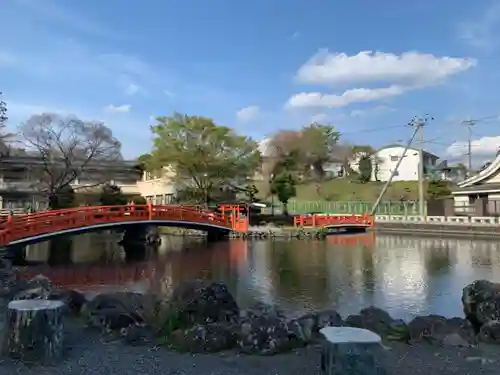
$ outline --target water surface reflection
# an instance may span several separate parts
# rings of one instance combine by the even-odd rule
[[[164,237],[160,249],[146,253],[146,262],[128,262],[123,250],[113,237],[91,234],[74,237],[70,257],[72,264],[58,267],[32,266],[25,269],[24,278],[42,272],[58,284],[93,291],[106,289],[151,290],[167,293],[180,282],[197,278],[225,281],[243,307],[256,299],[277,304],[293,314],[312,309],[336,308],[343,314],[351,313],[366,305],[375,305],[387,309],[396,317],[409,318],[414,315],[434,313],[448,316],[461,315],[460,297],[463,286],[475,279],[483,278],[500,282],[500,243],[496,242],[426,238],[365,234],[357,237],[329,238],[327,242],[311,241],[274,242],[237,240],[210,245],[180,237]],[[27,249],[27,260],[44,262],[50,257],[48,244],[38,244]]]

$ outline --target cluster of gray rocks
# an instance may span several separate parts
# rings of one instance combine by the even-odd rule
[[[408,342],[427,342],[433,344],[469,347],[481,342],[500,344],[500,285],[485,281],[476,281],[464,288],[462,301],[466,318],[446,318],[438,315],[420,316],[409,322],[395,319],[382,309],[369,307],[344,319],[334,310],[318,311],[294,318],[289,317],[274,306],[258,303],[242,310],[224,284],[197,280],[181,284],[168,296],[122,292],[100,294],[90,300],[77,291],[54,288],[49,279],[40,275],[29,281],[18,281],[15,272],[7,261],[1,261],[0,270],[2,299],[7,302],[14,299],[40,299],[61,300],[67,305],[67,315],[73,317],[72,321],[81,322],[108,335],[119,337],[129,344],[162,344],[178,350],[192,352],[214,352],[235,349],[247,354],[270,355],[283,352],[321,340],[319,330],[326,326],[348,326],[368,329],[377,333],[384,339]]]

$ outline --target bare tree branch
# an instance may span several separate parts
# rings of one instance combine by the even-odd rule
[[[109,171],[104,168],[92,168],[97,164],[101,163],[121,161],[121,143],[113,136],[112,131],[101,122],[86,121],[73,117],[62,117],[55,114],[41,114],[33,116],[20,126],[19,130],[22,142],[26,148],[27,152],[40,158],[41,165],[36,176],[42,190],[50,195],[55,194],[59,190],[67,187],[77,179],[81,179],[92,172],[90,177],[92,184],[98,185],[109,180]]]

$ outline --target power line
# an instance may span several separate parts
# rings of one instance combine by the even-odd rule
[[[402,125],[391,125],[393,126],[377,127],[361,129],[354,131],[344,132],[340,132],[341,137],[343,135],[355,134],[380,131],[382,130],[386,130],[398,128],[402,128]]]
[[[468,132],[468,142],[467,140],[468,147],[468,151],[466,155],[468,156],[468,166],[469,174],[472,169],[472,139],[473,133],[472,129],[477,123],[485,121],[492,119],[498,119],[498,116],[488,116],[478,119],[470,119],[462,121],[463,125],[467,126]]]

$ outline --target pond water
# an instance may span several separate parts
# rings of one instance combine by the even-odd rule
[[[356,312],[363,307],[372,305],[387,309],[394,317],[408,319],[416,315],[433,313],[448,316],[462,316],[461,297],[462,287],[476,279],[500,280],[500,242],[430,238],[411,236],[377,235],[372,233],[348,237],[330,236],[327,241],[249,241],[237,240],[211,244],[187,238],[164,236],[159,250],[151,250],[134,260],[127,259],[115,236],[88,234],[73,237],[72,249],[63,262],[59,266],[36,265],[23,268],[23,278],[43,273],[58,284],[92,293],[111,290],[159,291],[167,293],[180,282],[197,278],[225,282],[242,307],[256,300],[277,304],[292,315],[315,309],[334,308],[344,315]],[[44,263],[51,258],[48,243],[41,243],[27,248],[27,261]]]

